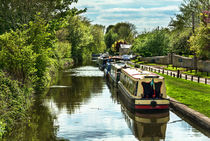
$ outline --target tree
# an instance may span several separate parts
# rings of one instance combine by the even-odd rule
[[[92,49],[92,53],[98,53],[105,52],[103,51],[107,48],[106,47],[104,40],[104,31],[105,27],[101,25],[96,25],[98,24],[91,26],[91,33],[93,36],[93,42]]]
[[[36,18],[34,17],[37,13],[41,13],[41,17],[48,21],[49,21],[55,18],[57,19],[66,17],[67,15],[71,15],[78,14],[85,11],[87,9],[82,10],[78,10],[75,8],[71,9],[70,6],[73,3],[78,1],[76,0],[1,0],[0,3],[0,23],[1,21],[0,28],[0,34],[10,30],[11,29],[15,29],[19,27],[20,25],[29,23],[29,21],[32,21]]]
[[[178,30],[171,31],[168,35],[169,39],[169,47],[168,51],[171,53],[175,53],[181,55],[188,55],[192,54],[192,51],[190,50],[190,46],[188,41],[191,35],[192,35],[192,31],[191,28],[186,28],[184,29],[176,31]]]
[[[114,28],[114,25],[109,25],[106,30],[106,34],[111,30],[115,29]]]
[[[194,18],[194,24],[195,26],[199,26],[200,22],[200,13],[202,13],[204,11],[209,11],[210,7],[210,4],[208,0],[184,0],[180,7],[180,14],[178,14],[176,15],[176,19],[171,19],[170,23],[168,24],[173,28],[171,29],[177,30],[181,30],[185,28],[188,28],[193,26],[192,23],[192,15]]]
[[[134,24],[126,22],[120,22],[122,23],[117,23],[114,27],[113,31],[118,34],[118,38],[126,41],[130,44],[132,43],[134,39],[137,34],[136,28]]]
[[[190,37],[189,41],[190,45],[190,49],[194,52],[195,52],[198,57],[204,60],[210,59],[210,27],[208,26],[203,25],[205,24],[201,24],[196,30],[194,35]]]
[[[132,50],[133,52],[145,57],[154,56],[166,55],[167,54],[168,46],[168,37],[166,36],[168,32],[168,30],[166,29],[161,29],[161,30],[158,28],[150,32],[144,33],[138,36],[135,40],[132,46]]]
[[[113,30],[109,30],[109,31],[105,36],[105,42],[108,50],[109,49],[111,48],[113,43],[119,39],[118,36],[118,34],[113,32]]]
[[[134,24],[126,22],[120,22],[122,23],[118,23],[115,25],[111,25],[107,27],[105,37],[105,42],[108,49],[110,49],[115,42],[119,40],[123,40],[127,42],[128,44],[132,44],[137,34],[136,28]]]
[[[33,52],[33,47],[31,44],[27,44],[27,35],[26,31],[22,31],[18,30],[16,31],[12,31],[3,35],[0,36],[0,47],[1,45],[0,54],[0,62],[1,69],[2,69],[12,76],[12,78],[17,80],[21,82],[24,84],[30,82],[30,83],[34,81],[35,78],[36,80],[36,71],[37,71],[35,67],[36,63],[36,57],[37,57],[35,52]]]
[[[81,61],[90,56],[92,52],[91,51],[91,46],[93,43],[93,35],[91,34],[90,23],[87,23],[86,19],[85,21],[81,20],[84,18],[77,16],[73,16],[75,17],[70,17],[68,22],[69,24],[67,28],[69,33],[67,39],[72,45],[72,56],[73,58],[76,62]]]

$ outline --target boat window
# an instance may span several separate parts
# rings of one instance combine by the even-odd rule
[[[120,79],[123,84],[132,95],[136,95],[137,93],[137,86],[136,88],[137,82],[133,80],[129,77],[126,75],[122,73],[120,76],[121,78]]]
[[[143,98],[160,98],[160,90],[162,83],[163,82],[158,82],[153,84],[153,86],[151,82],[147,83],[146,82],[142,82],[143,90]]]

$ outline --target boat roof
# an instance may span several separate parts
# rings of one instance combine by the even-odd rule
[[[122,60],[122,57],[120,56],[114,56],[110,57],[111,59]]]
[[[112,67],[113,65],[116,69],[120,69],[127,66],[126,65],[124,62],[115,62],[117,63],[112,63]]]
[[[133,78],[136,79],[152,78],[156,78],[163,79],[163,77],[158,75],[158,74],[153,73],[148,71],[144,71],[140,69],[136,68],[127,68],[123,69],[123,71]]]

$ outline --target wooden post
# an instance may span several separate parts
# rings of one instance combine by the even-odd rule
[[[205,78],[205,84],[207,84],[207,78]]]
[[[191,81],[193,81],[193,74],[191,77]]]
[[[164,74],[164,68],[162,71],[162,74]]]
[[[177,73],[177,78],[179,78],[180,74],[180,70],[178,70]]]
[[[195,33],[195,29],[194,31],[195,25],[195,24],[194,20],[195,22],[194,17],[194,12],[192,12],[192,29],[193,33]]]
[[[200,77],[198,75],[198,84],[200,81]]]
[[[185,74],[185,78],[187,81],[187,74]]]
[[[168,72],[167,70],[167,74],[168,76]]]
[[[172,72],[170,72],[170,76],[172,76]]]
[[[175,73],[174,72],[173,77],[175,77]]]

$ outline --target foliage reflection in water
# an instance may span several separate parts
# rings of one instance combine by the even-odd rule
[[[37,99],[34,106],[29,114],[31,118],[29,124],[23,124],[21,128],[17,128],[7,140],[12,141],[20,140],[27,141],[33,140],[48,141],[58,140],[59,141],[65,140],[78,141],[99,141],[97,140],[116,141],[126,140],[133,141],[142,140],[146,141],[161,140],[173,141],[180,140],[185,141],[192,140],[190,141],[196,140],[206,141],[210,139],[204,135],[174,114],[175,113],[170,112],[170,121],[168,113],[156,116],[157,117],[148,117],[148,115],[139,115],[131,113],[125,108],[120,100],[116,89],[108,85],[107,84],[103,77],[103,72],[99,71],[97,67],[89,66],[82,67],[78,67],[64,72],[60,74],[57,84],[51,87],[47,96],[43,99]]]

